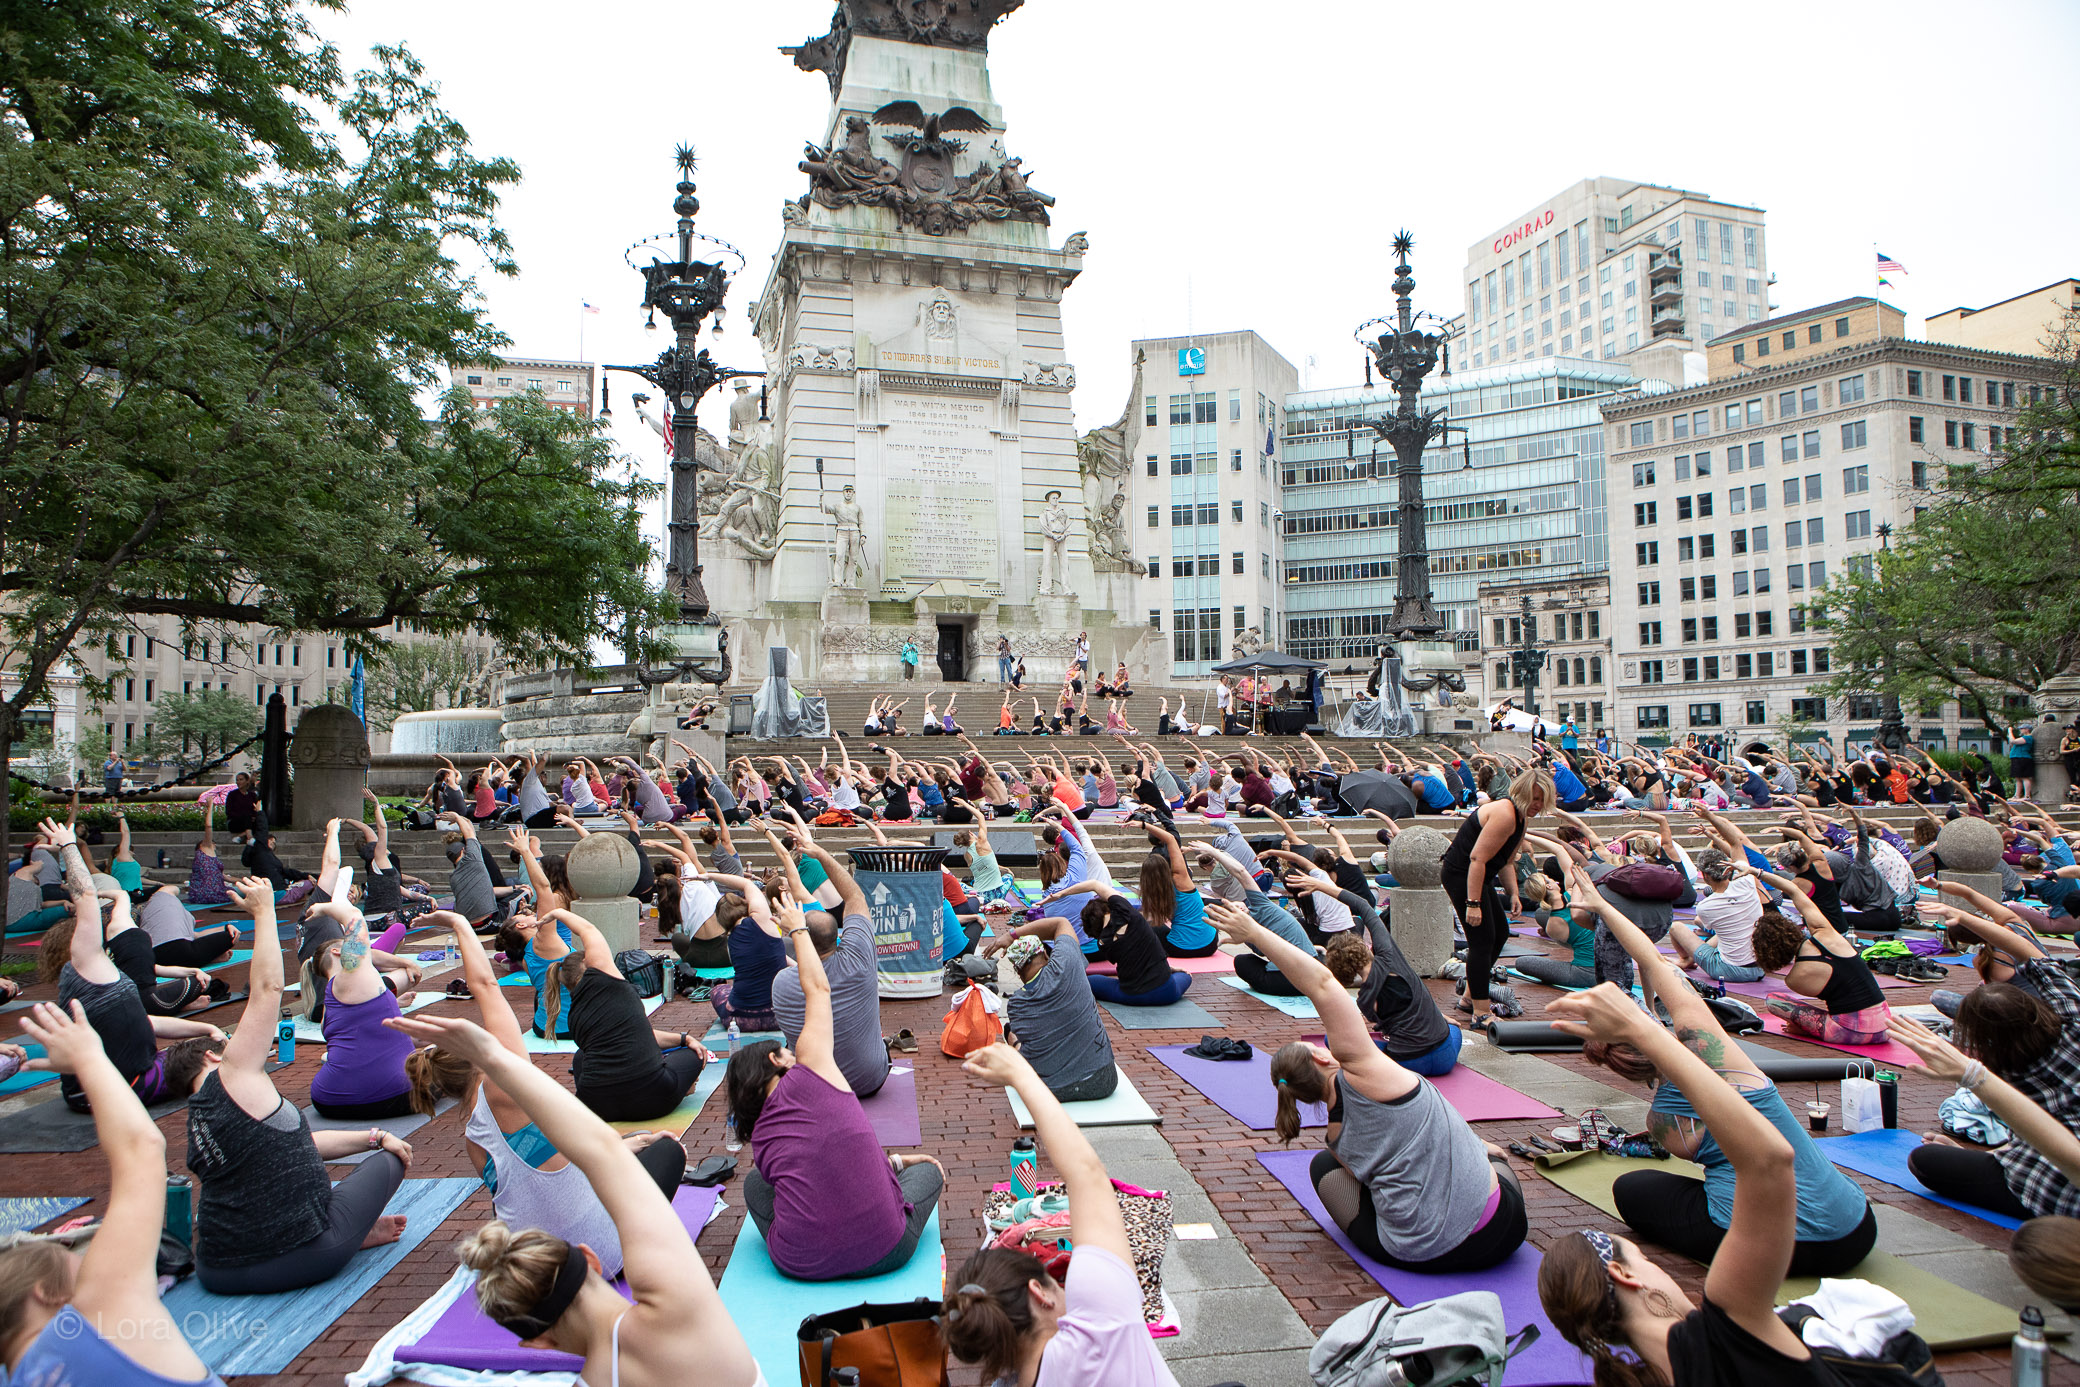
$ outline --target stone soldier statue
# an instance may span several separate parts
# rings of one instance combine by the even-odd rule
[[[855,487],[846,483],[839,498],[823,497],[819,509],[833,517],[835,526],[832,578],[833,586],[847,591],[863,588],[865,572],[864,513],[857,501]]]
[[[1045,494],[1046,507],[1042,512],[1040,524],[1043,547],[1038,593],[1042,596],[1068,595],[1071,591],[1066,580],[1066,550],[1071,528],[1071,519],[1067,509],[1062,503],[1060,490],[1052,490]]]

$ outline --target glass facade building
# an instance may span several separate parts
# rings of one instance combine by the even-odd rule
[[[1434,378],[1419,400],[1424,408],[1446,407],[1450,422],[1470,429],[1469,443],[1434,444],[1424,455],[1426,524],[1434,603],[1460,650],[1479,650],[1478,595],[1483,582],[1548,579],[1609,569],[1602,406],[1638,388],[1635,373],[1625,364],[1554,356]],[[1393,450],[1356,419],[1381,416],[1396,407],[1396,397],[1385,389],[1345,388],[1294,393],[1287,398],[1282,466],[1281,569],[1285,595],[1285,651],[1336,663],[1373,658],[1393,605],[1399,531]]]

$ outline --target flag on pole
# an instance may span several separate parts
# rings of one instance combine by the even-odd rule
[[[601,311],[597,306],[593,305],[587,300],[582,303],[582,308],[585,313],[597,315]]]
[[[1892,281],[1881,274],[1877,278],[1877,283],[1879,287],[1896,287]]]
[[[1903,264],[1887,256],[1881,252],[1877,252],[1877,269],[1881,274],[1887,271],[1905,273],[1905,268]]]
[[[675,456],[674,432],[672,422],[672,410],[668,402],[660,411],[662,423],[661,433],[665,453],[668,459]]]
[[[352,666],[350,706],[356,717],[366,722],[366,681],[364,661],[357,655]]]

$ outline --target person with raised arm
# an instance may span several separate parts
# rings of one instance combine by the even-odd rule
[[[779,1029],[772,1007],[772,984],[786,960],[786,944],[779,931],[766,890],[750,879],[716,872],[708,876],[725,893],[716,906],[716,919],[726,928],[732,979],[712,984],[708,1000],[723,1028],[735,1021],[741,1032]]]
[[[344,901],[327,901],[308,907],[307,916],[324,916],[340,924],[341,938],[322,946],[302,970],[302,985],[322,995],[323,1060],[311,1083],[312,1104],[321,1116],[331,1119],[356,1120],[401,1117],[412,1111],[412,1084],[405,1071],[411,1044],[383,1026],[383,1021],[402,1014],[395,988],[372,961],[366,921],[359,910]]]
[[[1142,1311],[1142,1295],[1117,1194],[1098,1154],[1028,1061],[1007,1045],[997,1044],[968,1055],[962,1066],[971,1077],[1014,1090],[1031,1111],[1039,1141],[1062,1180],[1076,1216],[1076,1275],[1069,1286],[1056,1282],[1030,1253],[991,1247],[972,1253],[949,1278],[943,1324],[947,1345],[957,1360],[981,1366],[983,1380],[1029,1387],[1178,1387],[1149,1333]]]
[[[584,1359],[580,1381],[619,1387],[658,1387],[685,1381],[689,1348],[699,1354],[703,1379],[724,1387],[763,1387],[759,1367],[726,1312],[689,1233],[650,1174],[622,1138],[561,1086],[478,1026],[460,1018],[414,1016],[391,1023],[414,1039],[437,1046],[474,1066],[527,1114],[549,1144],[584,1175],[618,1234],[628,1299],[608,1281],[597,1249],[538,1228],[517,1229],[502,1219],[481,1227],[458,1251],[462,1264],[476,1273],[476,1300],[485,1315],[518,1337],[524,1347],[566,1352]]]
[[[777,1270],[798,1280],[821,1281],[880,1276],[909,1263],[943,1191],[944,1170],[932,1156],[886,1153],[836,1059],[830,985],[803,914],[793,881],[778,908],[784,937],[792,944],[804,994],[804,1017],[795,1047],[767,1040],[748,1045],[730,1060],[725,1097],[741,1138],[754,1144],[755,1162],[742,1187],[746,1207]]]
[[[112,1387],[224,1387],[191,1347],[159,1299],[157,1264],[167,1189],[166,1140],[105,1052],[99,1035],[76,1001],[68,1011],[40,1002],[20,1019],[26,1036],[43,1047],[52,1066],[76,1077],[93,1111],[97,1143],[109,1163],[109,1192],[104,1218],[83,1256],[51,1242],[30,1242],[0,1253],[0,1367],[8,1381],[24,1384],[108,1384]]]
[[[1218,937],[1206,921],[1204,904],[1176,834],[1146,815],[1143,820],[1151,850],[1141,863],[1139,887],[1142,911],[1162,941],[1164,952],[1172,958],[1207,958],[1218,950]]]
[[[1467,994],[1474,1028],[1485,1029],[1491,1024],[1489,1003],[1492,969],[1500,956],[1511,910],[1519,906],[1514,862],[1529,821],[1555,804],[1555,791],[1550,773],[1533,767],[1517,775],[1507,798],[1484,805],[1466,816],[1442,860],[1440,883],[1463,924],[1468,944],[1466,967]]]
[[[1300,1133],[1300,1102],[1329,1105],[1326,1147],[1313,1161],[1309,1178],[1331,1219],[1367,1256],[1407,1270],[1437,1274],[1481,1271],[1508,1259],[1522,1243],[1528,1227],[1522,1193],[1501,1149],[1483,1142],[1433,1085],[1379,1050],[1357,1003],[1322,963],[1278,935],[1230,910],[1222,912],[1222,935],[1266,955],[1318,1007],[1327,1047],[1301,1042],[1286,1044],[1272,1057],[1271,1074],[1277,1093],[1276,1132],[1288,1144]]]
[[[880,1091],[891,1070],[890,1053],[882,1040],[874,925],[865,896],[845,866],[812,839],[807,825],[797,818],[794,836],[803,854],[817,863],[838,897],[837,911],[809,908],[803,918],[825,973],[833,1033],[831,1042],[835,1061],[852,1091],[863,1100]],[[804,978],[799,968],[782,967],[771,983],[771,1009],[788,1044],[796,1046],[807,1019]],[[770,828],[763,828],[793,893],[812,907],[820,904],[805,885],[793,858]]]
[[[1954,1038],[1958,1048],[2072,1129],[2080,1131],[2080,982],[2025,933],[1992,920],[1947,908],[1944,913],[1954,931],[1966,932],[2016,961],[2014,982],[1986,982],[1965,995],[1955,1017]],[[1962,1148],[1933,1136],[1908,1156],[1911,1173],[1937,1194],[2019,1218],[2047,1215],[2080,1216],[2080,1188],[2038,1152],[2015,1142],[1992,1151]]]
[[[1604,1387],[1750,1387],[1836,1387],[1838,1379],[1776,1314],[1775,1295],[1793,1261],[1801,1204],[1796,1155],[1781,1128],[1723,1079],[1696,1046],[1661,1028],[1614,985],[1608,984],[1549,1003],[1556,1025],[1598,1047],[1630,1051],[1664,1077],[1663,1088],[1678,1090],[1699,1123],[1710,1130],[1726,1173],[1730,1222],[1717,1242],[1699,1306],[1631,1240],[1594,1229],[1559,1237],[1546,1248],[1539,1276],[1541,1306],[1565,1339],[1591,1356],[1595,1380]]]
[[[1643,977],[1653,977],[1682,1045],[1695,1052],[1791,1145],[1797,1186],[1796,1242],[1789,1275],[1840,1276],[1865,1258],[1876,1244],[1878,1222],[1864,1193],[1821,1153],[1776,1087],[1726,1034],[1711,1010],[1639,928],[1610,904],[1580,866],[1570,868],[1568,887],[1579,905],[1597,912],[1632,955]],[[1655,1085],[1648,1118],[1650,1134],[1662,1147],[1705,1168],[1702,1181],[1672,1171],[1640,1170],[1621,1175],[1612,1188],[1621,1218],[1649,1240],[1708,1264],[1713,1262],[1733,1216],[1735,1171],[1708,1117],[1693,1105],[1688,1088],[1669,1082],[1668,1072],[1638,1046],[1590,1043],[1584,1057],[1625,1078]],[[1549,1012],[1569,999],[1555,999]]]
[[[1872,971],[1855,947],[1839,933],[1820,907],[1788,878],[1746,867],[1742,869],[1778,890],[1798,910],[1806,926],[1803,934],[1774,911],[1765,912],[1752,941],[1757,966],[1770,974],[1785,969],[1787,992],[1770,994],[1764,1005],[1783,1020],[1791,1033],[1833,1044],[1874,1045],[1883,1040],[1892,1014]]]
[[[610,946],[591,921],[562,908],[545,917],[568,927],[572,944],[553,960],[553,974],[568,1008],[569,1037],[578,1047],[571,1064],[574,1088],[581,1101],[607,1121],[645,1121],[665,1116],[678,1106],[712,1056],[685,1033],[652,1029],[640,997],[619,971]]]
[[[261,1294],[317,1284],[337,1274],[359,1248],[397,1241],[406,1219],[381,1212],[403,1180],[413,1149],[398,1136],[378,1128],[313,1132],[303,1114],[280,1094],[268,1072],[285,983],[271,887],[262,878],[246,878],[233,887],[240,904],[254,919],[254,945],[246,1002],[236,1031],[195,1077],[187,1111],[188,1167],[198,1183],[195,1249],[197,1277],[204,1288],[220,1296]],[[326,1169],[326,1160],[365,1151],[371,1154],[334,1186]]]
[[[1022,987],[1006,999],[1007,1040],[1017,1048],[1059,1102],[1087,1101],[1108,1098],[1117,1088],[1118,1068],[1092,989],[1097,980],[1087,975],[1073,923],[1061,917],[1044,917],[995,936],[982,947],[984,956],[1001,952],[1021,979]]]

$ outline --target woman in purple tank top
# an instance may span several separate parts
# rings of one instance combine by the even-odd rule
[[[51,1243],[31,1243],[0,1254],[0,1281],[29,1288],[18,1303],[0,1305],[0,1310],[17,1328],[2,1366],[9,1381],[110,1384],[114,1387],[223,1387],[184,1338],[158,1296],[156,1264],[167,1193],[166,1142],[139,1099],[106,1055],[94,1027],[47,1004],[39,1004],[22,1018],[22,1029],[46,1050],[46,1059],[32,1063],[74,1075],[92,1107],[98,1141],[109,1162],[112,1186],[101,1226],[83,1257]]]
[[[884,1275],[907,1264],[943,1191],[944,1170],[932,1156],[884,1154],[878,1136],[835,1060],[830,985],[803,918],[802,904],[810,898],[784,853],[791,896],[779,909],[781,929],[795,952],[806,1006],[802,1028],[793,1051],[777,1042],[757,1042],[733,1056],[727,1074],[727,1101],[741,1137],[755,1143],[755,1165],[743,1184],[746,1206],[777,1269],[793,1278],[821,1281]]]
[[[345,937],[322,946],[304,969],[305,986],[323,986],[325,1058],[311,1083],[312,1104],[324,1118],[360,1120],[405,1116],[412,1111],[411,1082],[404,1067],[414,1048],[410,1038],[385,1027],[385,1021],[403,1014],[393,989],[372,961],[365,919],[355,907],[338,901],[311,906],[306,915],[330,915],[345,927]]]

